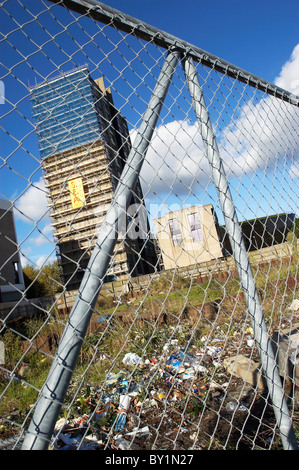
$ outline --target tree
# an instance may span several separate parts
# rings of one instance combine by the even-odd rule
[[[46,296],[53,295],[63,290],[63,286],[62,271],[59,265],[57,259],[53,263],[49,263],[45,265],[41,268],[35,268],[31,265],[27,265],[23,268],[24,280],[26,289],[26,294],[27,298],[34,298]]]
[[[292,230],[292,231],[297,239],[298,237],[299,239],[299,218],[295,218],[294,224]]]

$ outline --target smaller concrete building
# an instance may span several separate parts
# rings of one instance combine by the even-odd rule
[[[19,247],[17,240],[13,211],[13,206],[11,202],[6,200],[0,199],[0,302],[7,302],[19,300],[22,296],[22,293],[25,289],[23,274],[20,260]]]
[[[296,217],[295,213],[281,213],[268,216],[240,222],[241,229],[246,250],[249,252],[260,250],[267,247],[270,247],[281,244],[286,242],[288,234],[294,229],[296,222]],[[224,252],[227,257],[233,254],[232,249],[228,234],[225,226],[220,226],[219,229],[220,239],[222,240]]]
[[[155,222],[158,240],[165,269],[181,268],[223,257],[222,246],[218,234],[218,221],[212,205],[210,204],[201,207],[197,205],[168,213],[164,216],[156,219]]]

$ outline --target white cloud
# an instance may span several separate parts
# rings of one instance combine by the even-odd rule
[[[261,170],[265,171],[274,165],[279,157],[289,158],[291,164],[298,155],[299,147],[299,117],[298,108],[272,96],[265,94],[250,98],[248,90],[248,99],[239,110],[239,114],[223,129],[217,128],[217,137],[220,150],[228,176],[238,176]],[[170,193],[185,194],[191,191],[195,192],[199,185],[206,185],[210,177],[210,170],[204,152],[202,141],[197,124],[184,121],[174,121],[158,127],[155,131],[141,171],[141,179],[145,195],[155,193]],[[275,81],[276,85],[295,94],[299,94],[299,43],[294,49],[289,60],[285,63]],[[297,169],[292,167],[293,175],[297,175]],[[131,136],[133,142],[136,134],[134,131]],[[217,100],[214,104],[217,108]]]
[[[275,80],[275,84],[280,87],[288,91],[297,96],[299,95],[299,44],[297,44],[292,53],[289,61],[284,64],[279,75]]]
[[[269,95],[265,95],[257,102],[250,100],[242,107],[239,118],[233,121],[224,131],[221,139],[222,147],[222,154],[228,174],[238,176],[242,173],[268,169],[280,156],[291,160],[299,152],[299,136],[298,132],[299,122],[298,108]],[[275,81],[276,85],[295,94],[299,92],[299,43],[295,48],[290,59],[282,68],[280,75]]]
[[[38,181],[31,184],[20,198],[16,201],[15,208],[16,206],[15,214],[16,218],[28,223],[37,222],[43,218],[48,216],[47,199],[47,192],[45,186],[45,182],[42,176]]]
[[[290,169],[289,175],[291,179],[299,178],[299,162],[297,162],[293,164]]]
[[[29,257],[32,252],[32,248],[33,247],[29,246],[26,248],[22,247],[20,254],[20,258],[22,267],[25,267],[28,263]]]
[[[40,256],[39,256],[35,263],[35,267],[40,268],[41,268],[45,265],[50,264],[48,263],[52,264],[54,261],[58,261],[57,260],[56,256],[50,256],[42,255]]]
[[[209,177],[209,172],[208,162],[205,160],[202,140],[199,132],[197,123],[191,123],[184,121],[173,121],[167,124],[159,126],[155,131],[142,168],[141,175],[141,179],[145,195],[152,193],[158,193],[158,194],[171,192],[177,194],[186,193],[193,189],[195,184],[200,181],[205,182]],[[135,132],[132,135],[132,142],[134,142]]]
[[[45,226],[39,234],[39,235],[35,237],[31,237],[29,240],[30,243],[36,246],[41,246],[51,241],[51,236],[53,229],[53,227],[49,224]],[[50,237],[48,236],[49,234],[50,236]]]
[[[222,154],[228,175],[238,176],[241,174],[270,168],[279,157],[289,158],[293,159],[299,148],[299,137],[297,131],[299,124],[299,119],[298,110],[291,106],[273,97],[267,96],[256,104],[250,102],[243,108],[239,119],[224,131],[222,137]]]
[[[239,176],[241,172],[247,173],[260,170],[264,171],[276,163],[279,157],[283,157],[291,162],[298,156],[299,148],[299,117],[298,108],[270,95],[264,95],[261,100],[255,103],[251,99],[242,108],[239,118],[226,128],[222,137],[222,154],[228,174]],[[294,94],[299,93],[299,43],[295,48],[290,59],[282,68],[280,75],[275,81],[276,85]]]
[[[53,250],[52,230],[48,205],[47,192],[43,176],[37,181],[32,183],[22,195],[16,200],[14,212],[17,224],[17,228],[23,240],[21,244],[22,255],[21,259],[22,267],[28,264],[32,264],[41,267],[43,263],[48,257],[45,253],[49,250]]]

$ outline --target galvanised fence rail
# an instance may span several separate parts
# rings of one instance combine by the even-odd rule
[[[298,46],[273,85],[188,43],[94,0],[22,1],[8,0],[1,3],[2,40],[1,85],[1,227],[0,449],[190,450],[209,449],[298,449],[299,322],[298,265],[298,149],[299,100],[294,82],[289,83],[288,66],[297,60]]]

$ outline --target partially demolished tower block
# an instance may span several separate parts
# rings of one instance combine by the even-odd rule
[[[115,107],[110,90],[105,88],[103,79],[92,80],[88,68],[81,67],[32,88],[31,96],[38,140],[51,213],[52,223],[55,231],[54,236],[67,290],[78,289],[94,245],[96,240],[97,232],[110,204],[123,168],[131,147],[130,139],[126,120]],[[133,276],[151,273],[156,269],[157,262],[154,245],[149,236],[149,223],[146,215],[141,236],[130,237],[122,234],[118,238],[106,280],[124,279],[129,273]],[[139,179],[130,204],[137,204],[144,209],[143,193]],[[126,216],[126,228],[130,222],[130,218]],[[142,214],[146,214],[145,210],[141,210]]]

